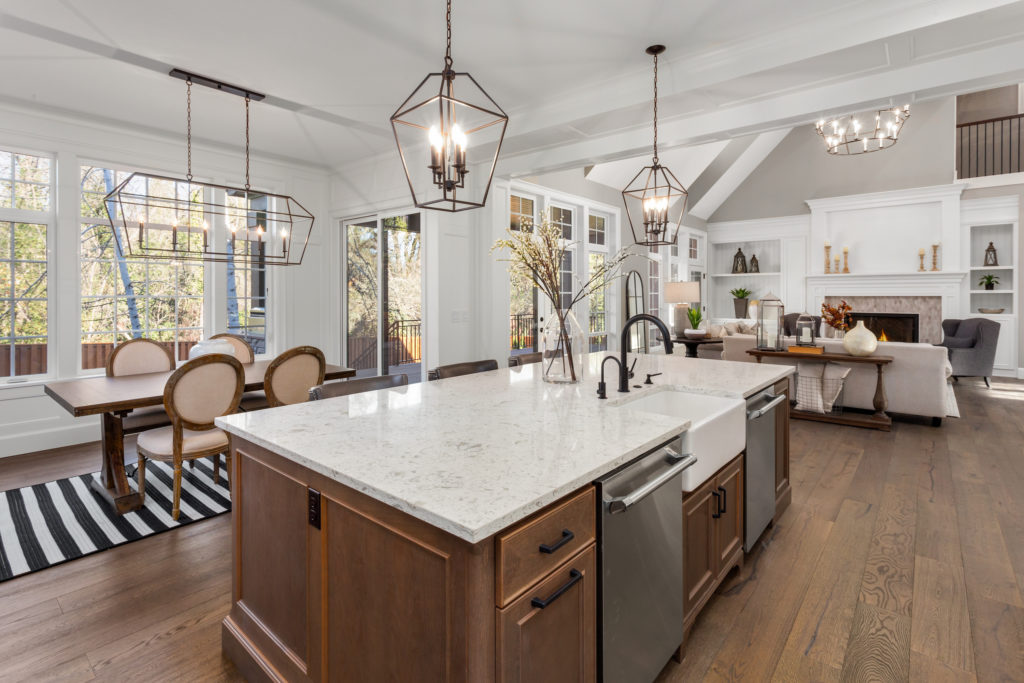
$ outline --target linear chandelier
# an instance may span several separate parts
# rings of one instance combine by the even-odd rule
[[[120,231],[122,238],[118,242],[122,257],[211,262],[257,262],[261,265],[298,265],[302,262],[315,219],[294,197],[253,189],[250,182],[250,100],[264,100],[265,95],[176,69],[169,75],[186,81],[186,125],[187,171],[185,179],[142,172],[132,173],[105,196],[104,203],[112,229]],[[241,97],[245,100],[245,186],[241,188],[198,181],[192,175],[191,91],[193,82]]]
[[[447,39],[443,70],[429,73],[391,116],[391,125],[415,207],[454,212],[483,207],[486,202],[509,117],[468,72],[454,72],[451,54],[451,0],[447,0]],[[491,162],[486,180],[473,184],[469,169],[471,149],[477,152],[477,162]],[[488,158],[485,150],[492,146],[494,151]]]
[[[668,168],[660,164],[658,154],[658,56],[667,49],[662,45],[652,45],[646,49],[646,53],[653,56],[653,77],[654,85],[653,108],[653,153],[652,164],[641,169],[622,192],[625,209],[636,244],[651,247],[675,244],[683,214],[685,210],[688,192]],[[673,204],[679,204],[678,218],[672,223],[669,218],[669,213]],[[637,205],[640,209],[640,215],[634,220]]]
[[[828,153],[834,155],[849,155],[869,153],[889,148],[896,144],[904,122],[910,117],[910,109],[908,104],[901,108],[897,107],[879,110],[873,116],[869,114],[865,116],[849,115],[835,118],[827,121],[823,119],[816,124],[816,130],[825,143]]]

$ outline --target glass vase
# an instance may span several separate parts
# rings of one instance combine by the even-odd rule
[[[582,376],[587,337],[572,311],[559,310],[548,316],[541,331],[540,348],[542,355],[542,376],[544,381],[563,384],[580,382]]]

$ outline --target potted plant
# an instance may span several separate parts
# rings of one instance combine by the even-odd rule
[[[697,338],[705,336],[707,333],[701,326],[703,319],[702,313],[699,307],[690,307],[687,311],[687,315],[692,328],[684,330],[684,336],[691,338]]]
[[[849,314],[852,309],[844,299],[838,306],[833,306],[823,303],[821,308],[823,321],[826,325],[825,331],[829,337],[835,337],[837,332],[841,332],[845,334],[849,329]]]
[[[997,275],[990,274],[982,275],[979,281],[979,286],[984,286],[984,290],[994,290],[996,284],[999,284],[999,279]]]
[[[743,287],[739,287],[730,290],[730,294],[734,297],[734,307],[735,317],[740,318],[746,318],[748,310],[748,303],[751,290]]]
[[[623,250],[591,270],[587,281],[579,285],[577,291],[565,292],[562,277],[562,267],[565,253],[575,245],[563,239],[561,226],[553,224],[546,216],[540,225],[535,227],[525,222],[520,230],[507,229],[506,237],[495,242],[491,251],[507,250],[510,275],[530,280],[549,301],[552,311],[540,333],[540,350],[542,354],[542,376],[545,381],[556,383],[576,383],[581,379],[583,358],[587,345],[587,336],[572,311],[573,307],[582,300],[607,288],[618,275],[619,267],[630,252]]]

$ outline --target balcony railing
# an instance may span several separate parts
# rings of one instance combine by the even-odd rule
[[[957,177],[960,179],[1020,172],[1022,168],[1022,159],[1024,148],[1022,141],[1023,123],[1024,115],[1016,115],[957,125],[956,150]]]
[[[420,320],[396,320],[391,323],[387,332],[384,345],[388,366],[394,366],[418,363],[422,361],[422,324]],[[378,363],[377,340],[376,336],[349,336],[348,341],[348,365],[357,370],[375,369]]]
[[[535,316],[531,313],[515,314],[510,316],[510,350],[516,350],[531,349],[535,348],[536,323]]]

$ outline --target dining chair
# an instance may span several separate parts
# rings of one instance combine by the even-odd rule
[[[276,407],[309,401],[309,389],[323,384],[326,363],[324,355],[318,348],[310,346],[300,346],[288,350],[276,357],[266,369],[264,384],[268,405],[272,407]]]
[[[107,378],[159,372],[170,372],[175,366],[173,355],[167,346],[148,338],[134,338],[117,345],[108,357],[105,368]],[[130,434],[168,425],[170,420],[163,406],[154,406],[143,408],[137,408],[123,418],[123,433]]]
[[[309,390],[309,400],[318,400],[344,396],[383,389],[407,386],[409,382],[406,374],[397,374],[345,380],[327,383],[316,386]]]
[[[521,354],[510,356],[508,360],[509,367],[515,367],[530,364],[539,363],[542,359],[542,352],[533,352],[529,353]]]
[[[253,347],[243,336],[231,333],[218,333],[208,338],[211,339],[223,339],[231,343],[235,351],[235,356],[242,364],[252,364],[255,360],[255,353]]]
[[[228,435],[214,425],[214,418],[236,412],[244,386],[244,372],[241,364],[235,357],[224,354],[208,354],[189,361],[171,375],[165,386],[163,396],[164,407],[171,420],[171,426],[145,431],[137,439],[138,463],[137,479],[140,498],[144,500],[146,459],[173,463],[173,519],[179,519],[183,462],[214,455],[214,481],[219,484],[219,455],[225,452],[228,475],[230,479],[231,461]]]
[[[436,367],[437,379],[444,379],[466,375],[494,370],[498,370],[498,364],[496,360],[492,359],[458,363],[440,366]]]

